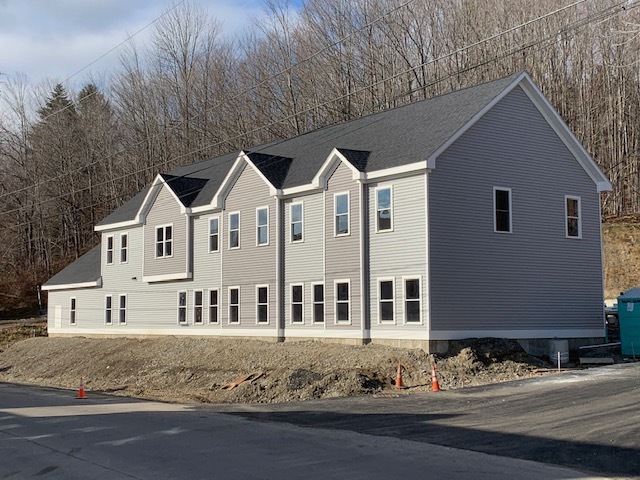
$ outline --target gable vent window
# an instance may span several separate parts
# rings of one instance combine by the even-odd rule
[[[495,232],[508,233],[512,233],[512,208],[511,189],[494,187],[494,228]]]
[[[172,244],[173,240],[172,231],[172,226],[170,225],[164,226],[156,227],[156,258],[166,258],[172,256]]]
[[[566,234],[567,238],[582,238],[581,223],[581,201],[580,197],[566,196],[565,199],[566,229]]]

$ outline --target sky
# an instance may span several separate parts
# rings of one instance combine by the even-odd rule
[[[179,0],[0,0],[0,82],[18,74],[26,76],[28,83],[33,85],[45,80],[61,82],[73,76],[75,83],[91,74],[100,75],[117,69],[120,47],[83,71],[83,69],[127,38],[159,17],[162,13],[181,1]],[[222,22],[224,35],[230,37],[246,28],[253,18],[259,18],[263,13],[263,0],[187,0],[191,3],[205,8],[209,14]],[[150,26],[134,37],[137,44],[144,41],[154,29]]]

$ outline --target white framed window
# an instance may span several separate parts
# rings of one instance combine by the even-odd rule
[[[335,321],[337,323],[350,323],[350,280],[335,280]]]
[[[304,288],[303,284],[291,284],[290,301],[291,323],[304,323],[304,304],[303,300],[304,296]]]
[[[192,293],[194,294],[193,303],[193,324],[203,324],[203,290],[196,290]]]
[[[565,212],[566,238],[582,238],[581,219],[581,197],[575,196],[571,196],[565,195]]]
[[[217,324],[219,321],[219,289],[211,289],[209,292],[209,323]]]
[[[77,301],[75,297],[71,297],[70,300],[69,317],[69,321],[70,325],[74,325],[76,324],[77,316],[77,312],[76,308],[77,304]]]
[[[313,304],[313,323],[324,323],[325,319],[325,303],[324,288],[324,284],[320,283],[312,284]]]
[[[405,323],[419,323],[422,321],[421,312],[421,280],[418,276],[413,278],[403,278],[404,290],[404,319]]]
[[[378,280],[378,318],[380,323],[391,323],[395,322],[395,282],[393,278],[382,278]]]
[[[335,218],[334,233],[335,236],[340,236],[349,235],[350,231],[349,206],[349,192],[334,194],[334,214]]]
[[[106,237],[106,264],[111,266],[114,262],[114,235],[110,235]]]
[[[209,252],[219,252],[219,217],[209,219]]]
[[[256,209],[256,243],[258,246],[267,245],[269,244],[269,211],[268,207],[261,207]]]
[[[229,249],[233,249],[240,248],[240,212],[234,212],[228,214],[229,234]]]
[[[179,324],[187,324],[187,291],[177,291],[177,319]]]
[[[376,205],[376,231],[378,232],[393,231],[393,192],[392,187],[379,187],[375,189]]]
[[[240,291],[239,287],[229,287],[228,290],[229,319],[229,323],[234,324],[240,324]]]
[[[155,258],[167,258],[172,257],[172,253],[173,235],[172,225],[165,225],[161,226],[157,226],[155,230],[156,230],[156,245]]]
[[[303,229],[303,203],[301,202],[299,203],[294,203],[290,204],[290,243],[302,242],[304,240]]]
[[[120,237],[120,263],[128,263],[128,234],[121,234]]]
[[[262,324],[269,323],[269,287],[266,285],[257,285],[256,288],[256,319],[257,323]]]
[[[126,324],[127,320],[127,295],[122,293],[119,297],[118,320],[119,324],[124,325]]]
[[[113,302],[112,295],[106,295],[105,298],[105,324],[107,325],[111,325],[113,320],[112,321],[112,316]]]
[[[512,193],[510,188],[493,187],[494,215],[494,231],[497,233],[512,233]]]

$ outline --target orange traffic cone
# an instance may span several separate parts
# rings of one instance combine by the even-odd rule
[[[434,364],[432,367],[432,391],[436,392],[441,390],[440,389],[436,371],[436,367]]]
[[[76,395],[76,399],[85,399],[87,398],[85,394],[85,385],[83,377],[81,377],[80,380],[80,384],[77,396]]]
[[[402,370],[403,366],[399,363],[398,362],[397,373],[395,383],[395,387],[401,389],[407,388],[403,385],[402,374]]]

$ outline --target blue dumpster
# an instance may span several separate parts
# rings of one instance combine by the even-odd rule
[[[618,318],[620,331],[621,349],[622,356],[640,356],[640,287],[623,292],[618,298]]]

